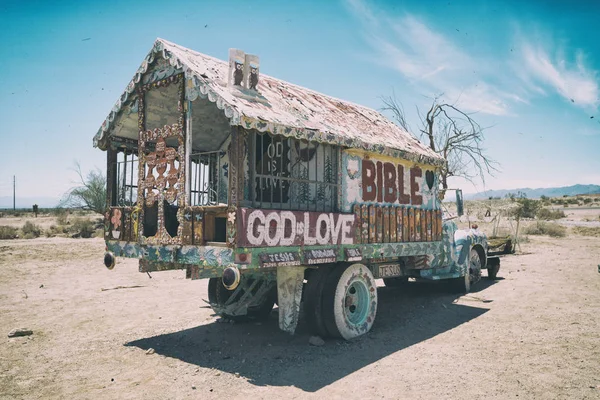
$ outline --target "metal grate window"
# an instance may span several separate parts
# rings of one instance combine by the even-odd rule
[[[126,150],[117,154],[116,171],[117,182],[116,187],[116,202],[113,206],[123,207],[128,206],[133,206],[137,203],[138,173],[138,158],[137,151]]]
[[[220,150],[218,151],[194,153],[190,155],[190,205],[204,206],[209,205],[227,204],[227,189],[228,185],[226,172],[227,164],[227,160],[222,159],[227,155],[225,151]]]
[[[255,133],[253,137],[251,162],[252,186],[251,197],[253,207],[303,211],[312,211],[327,212],[336,210],[339,187],[337,180],[338,160],[337,147],[321,143],[302,141],[286,137]]]

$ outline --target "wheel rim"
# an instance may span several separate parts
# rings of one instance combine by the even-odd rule
[[[363,282],[359,281],[355,281],[347,288],[345,296],[344,312],[346,320],[353,325],[363,325],[367,320],[369,312],[369,290]]]

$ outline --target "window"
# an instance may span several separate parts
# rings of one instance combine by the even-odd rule
[[[115,168],[116,174],[116,185],[112,185],[116,192],[110,205],[121,207],[135,206],[137,201],[138,179],[138,158],[137,151],[133,150],[125,150],[117,153],[116,164]]]
[[[255,132],[252,136],[253,140],[250,167],[250,173],[252,177],[252,189],[250,195],[252,206],[259,208],[268,208],[313,211],[336,211],[337,195],[339,188],[337,182],[337,147],[321,143],[302,141],[290,138]]]

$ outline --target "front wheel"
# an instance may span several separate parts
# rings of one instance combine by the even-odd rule
[[[334,268],[328,275],[325,282],[322,295],[322,314],[325,327],[330,336],[343,338],[347,340],[355,338],[368,332],[372,327],[376,316],[378,300],[376,283],[371,271],[365,266],[361,264],[354,264],[350,265],[340,265]]]
[[[482,263],[481,258],[477,250],[473,248],[470,251],[469,263],[467,273],[462,277],[454,279],[451,282],[454,291],[458,293],[465,294],[470,292],[471,286],[479,281],[481,277],[481,269]]]

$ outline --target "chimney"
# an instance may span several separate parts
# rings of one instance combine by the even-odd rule
[[[229,68],[228,85],[240,88],[242,87],[249,90],[257,91],[257,87],[259,82],[259,75],[260,63],[259,56],[256,55],[246,54],[241,50],[237,49],[229,49]]]

